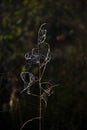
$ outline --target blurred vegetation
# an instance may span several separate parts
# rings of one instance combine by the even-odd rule
[[[37,33],[40,25],[45,22],[47,23],[47,42],[50,43],[52,55],[52,59],[48,66],[46,71],[45,78],[50,77],[51,80],[60,85],[55,88],[54,94],[49,98],[48,102],[48,106],[46,111],[44,115],[43,128],[45,130],[87,130],[87,1],[83,0],[54,0],[56,1],[50,0],[16,0],[18,1],[12,0],[1,0],[0,3],[0,127],[4,129],[5,128],[9,128],[9,130],[18,130],[23,123],[27,120],[37,115],[38,115],[38,105],[37,100],[25,94],[21,95],[20,96],[20,92],[23,88],[23,83],[20,78],[20,72],[24,69],[25,63],[24,56],[25,52],[29,51],[36,46],[37,42]],[[26,130],[31,127],[27,126]]]

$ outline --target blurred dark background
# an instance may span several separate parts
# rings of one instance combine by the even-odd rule
[[[20,77],[20,73],[25,69],[25,63],[24,54],[29,51],[34,47],[36,47],[37,43],[37,36],[38,30],[41,24],[45,22],[47,23],[46,27],[47,31],[47,41],[51,47],[52,59],[48,66],[46,71],[45,78],[52,80],[55,84],[59,84],[55,89],[53,94],[48,100],[48,105],[44,113],[43,118],[42,129],[45,130],[87,130],[87,1],[85,0],[41,0],[1,0],[0,3],[0,129],[19,130],[23,123],[27,120],[33,117],[38,116],[38,102],[36,98],[29,96],[25,93],[20,95],[20,92],[23,88],[23,83]],[[37,120],[27,124],[24,130],[30,129],[29,130],[33,129],[38,130],[38,122]]]

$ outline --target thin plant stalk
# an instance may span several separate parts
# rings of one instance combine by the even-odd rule
[[[39,130],[41,130],[41,125],[42,127],[41,123],[42,113],[42,105],[41,92],[42,88],[41,84],[42,86],[41,80],[42,78],[41,69],[40,56],[39,58],[39,64],[38,69],[39,67],[39,73],[38,77],[39,81],[39,98],[40,96],[39,101],[39,118],[40,116],[39,123]],[[37,38],[38,42],[37,40],[38,44],[38,55],[40,55],[40,45],[39,47],[40,43],[39,38],[39,34],[43,25],[47,24],[45,23],[41,25],[39,30],[38,33],[38,40]]]
[[[38,66],[39,70],[38,69],[39,73],[38,75],[39,87],[39,118],[40,116],[39,123],[39,130],[41,130],[41,123],[42,113],[41,109],[42,111],[42,105],[41,101],[42,103],[41,98],[41,77],[40,79],[41,75],[41,72],[40,65],[41,67],[40,58],[39,56],[39,62]],[[38,55],[40,55],[40,48],[38,43]],[[39,42],[39,41],[38,40],[38,42]]]
[[[25,122],[20,129],[21,130],[25,127],[26,124],[36,119],[39,119],[39,130],[43,129],[42,128],[42,99],[44,102],[45,107],[47,107],[47,100],[48,98],[53,92],[50,91],[56,86],[57,86],[59,85],[54,85],[49,81],[47,82],[42,80],[42,79],[44,75],[45,70],[47,66],[47,65],[51,58],[50,51],[50,46],[49,44],[45,42],[46,38],[46,31],[47,30],[43,29],[43,26],[47,23],[45,23],[41,25],[39,31],[38,30],[37,48],[33,48],[31,53],[26,53],[25,55],[25,59],[31,61],[28,63],[32,62],[34,65],[34,63],[38,64],[38,70],[37,74],[38,72],[37,81],[35,78],[34,74],[33,74],[30,72],[21,72],[21,75],[20,75],[24,83],[24,89],[20,92],[23,93],[25,91],[27,91],[27,95],[28,93],[29,95],[39,97],[39,113],[38,117],[33,118]],[[42,48],[39,48],[43,45],[46,45],[47,47],[47,52],[45,57],[43,61],[42,63],[41,61],[41,53],[40,49]],[[37,82],[38,82],[39,92],[39,94],[32,93],[31,90],[32,85],[36,83]],[[26,81],[26,73],[29,77],[29,81]],[[48,87],[44,88],[43,85],[47,85],[51,87]],[[38,50],[36,54],[35,55],[35,50]],[[28,66],[29,64],[31,68],[31,66],[29,63]]]

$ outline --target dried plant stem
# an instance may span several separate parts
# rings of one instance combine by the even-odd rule
[[[41,81],[39,81],[40,94],[40,98],[39,111],[39,118],[40,116],[39,125],[39,130],[41,130],[41,122],[42,114],[42,110],[41,97]]]
[[[52,90],[54,87],[58,85],[53,85],[53,84],[49,82],[51,81],[46,82],[42,82],[43,80],[43,78],[47,65],[51,58],[50,47],[50,45],[49,44],[45,42],[46,38],[46,34],[47,30],[45,28],[44,30],[44,25],[46,25],[46,23],[45,23],[41,25],[39,31],[38,30],[38,35],[37,44],[38,42],[37,48],[33,48],[31,53],[27,53],[25,54],[25,58],[28,63],[29,66],[30,64],[29,70],[31,67],[31,65],[38,65],[37,77],[33,74],[30,72],[22,72],[21,75],[20,75],[24,83],[24,89],[20,92],[23,93],[25,91],[27,91],[27,95],[28,94],[32,96],[38,97],[39,99],[39,112],[38,117],[33,118],[25,122],[22,126],[20,130],[22,130],[26,124],[36,119],[39,119],[39,128],[37,129],[42,130],[42,99],[44,102],[44,104],[47,108],[47,100],[49,96],[53,93]],[[38,82],[39,94],[32,93],[31,89],[32,85],[33,85],[37,82]],[[46,54],[41,53],[43,52],[42,50],[44,46],[46,50]],[[30,78],[29,79],[28,82],[26,77]]]
[[[26,124],[36,119],[40,119],[40,117],[37,117],[33,118],[29,120],[28,120],[21,126],[20,130],[22,130],[25,126]]]
[[[38,66],[39,72],[38,78],[39,82],[39,118],[40,116],[39,125],[39,130],[41,130],[41,126],[42,128],[41,124],[42,112],[42,107],[41,94],[41,70],[40,65],[41,67],[40,58],[39,56],[39,62]],[[40,55],[40,46],[39,39],[39,35],[41,28],[41,26],[38,32],[38,40],[37,38],[38,42],[37,40],[38,44],[38,55]],[[43,26],[43,25],[42,24],[42,26]]]
[[[41,74],[40,79],[41,80],[44,74],[47,64],[46,62],[43,69],[43,70]]]
[[[40,58],[39,60],[39,73],[38,77],[39,81],[39,118],[40,116],[39,125],[39,130],[41,130],[41,123],[42,114],[41,111],[42,113],[41,109],[42,110],[41,97],[41,77],[40,79],[41,75],[41,71],[40,67],[41,63],[40,65]],[[40,54],[39,49],[39,44],[38,47],[38,56]]]

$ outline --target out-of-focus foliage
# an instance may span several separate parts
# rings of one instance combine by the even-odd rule
[[[50,75],[50,79],[54,81],[60,85],[55,88],[55,94],[49,99],[48,104],[47,112],[45,113],[46,117],[44,117],[44,124],[43,126],[45,130],[53,130],[57,129],[62,130],[86,130],[87,128],[87,85],[87,15],[87,0],[54,0],[56,1],[50,0],[17,0],[19,1],[13,0],[1,0],[0,3],[0,110],[5,112],[1,112],[0,121],[0,127],[2,126],[4,130],[4,124],[9,127],[9,130],[17,130],[22,125],[24,121],[38,114],[38,103],[35,99],[29,98],[26,94],[20,95],[20,91],[23,87],[23,84],[20,78],[20,72],[26,69],[23,67],[25,66],[24,55],[27,52],[36,45],[37,39],[37,32],[40,25],[45,22],[47,23],[47,41],[51,45],[52,55],[52,59],[51,64],[47,69],[45,76],[47,79]]]

